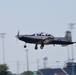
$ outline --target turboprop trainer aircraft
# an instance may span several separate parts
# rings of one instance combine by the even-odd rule
[[[20,40],[25,42],[24,48],[28,47],[26,45],[26,43],[35,44],[35,49],[38,49],[38,44],[42,45],[40,47],[42,50],[45,44],[46,45],[50,45],[48,44],[59,45],[66,46],[71,44],[76,43],[76,42],[72,42],[71,31],[66,31],[66,33],[64,37],[54,37],[53,35],[49,34],[44,34],[43,32],[30,35],[25,34],[27,35],[19,35],[19,31],[16,37]]]

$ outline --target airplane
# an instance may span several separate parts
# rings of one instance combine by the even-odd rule
[[[49,34],[44,34],[44,32],[37,33],[30,35],[25,34],[27,35],[19,35],[19,30],[18,33],[16,36],[18,39],[25,42],[24,48],[28,47],[26,45],[26,43],[35,44],[35,48],[37,51],[39,43],[41,45],[40,48],[43,49],[44,47],[44,45],[50,45],[51,44],[56,45],[60,45],[65,46],[76,43],[76,42],[72,42],[72,40],[71,31],[68,31],[67,29],[65,36],[66,37],[54,37],[53,35]]]

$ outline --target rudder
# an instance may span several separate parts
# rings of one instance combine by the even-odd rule
[[[66,31],[65,37],[68,41],[72,41],[72,38],[71,31]]]

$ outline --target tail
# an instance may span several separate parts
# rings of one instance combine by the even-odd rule
[[[72,38],[71,31],[66,31],[65,37],[68,41],[72,42]]]

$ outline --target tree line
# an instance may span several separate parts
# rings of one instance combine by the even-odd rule
[[[8,68],[7,64],[0,64],[0,75],[17,75],[19,74],[14,74],[11,72],[7,70],[9,70],[9,66]],[[31,71],[26,71],[20,74],[21,75],[33,75],[33,72]]]

